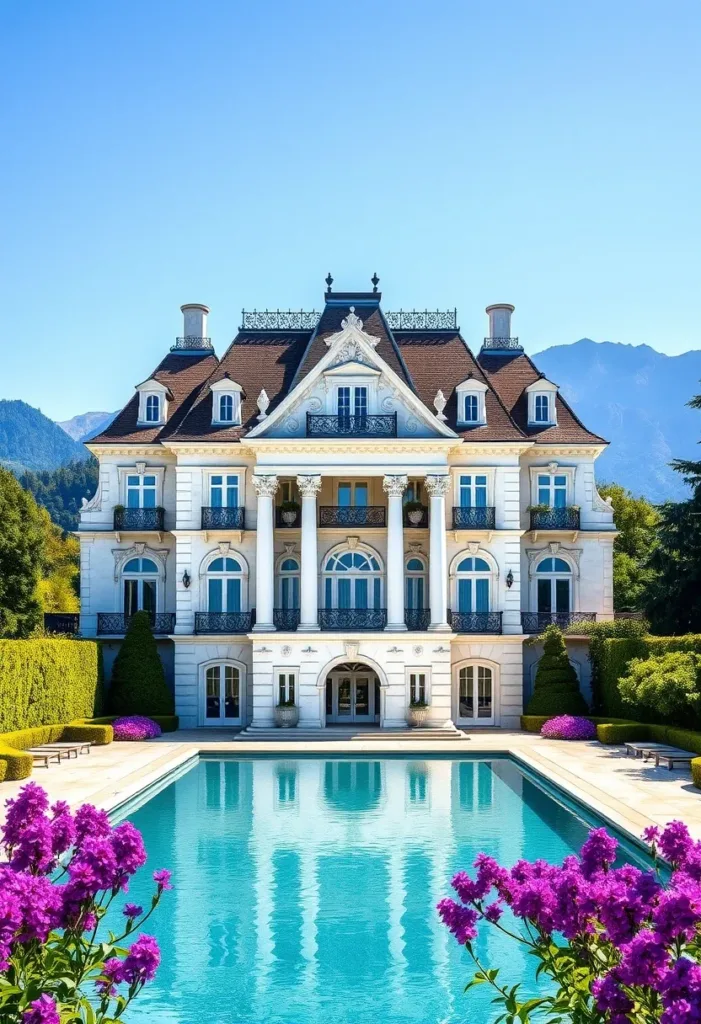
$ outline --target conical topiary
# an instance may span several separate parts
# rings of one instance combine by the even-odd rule
[[[127,633],[114,662],[108,700],[110,711],[118,715],[172,715],[174,711],[173,697],[166,683],[163,668],[150,626],[149,612],[141,611],[132,616]]]
[[[526,715],[548,715],[557,716],[565,714],[576,715],[586,714],[588,710],[587,706],[579,690],[576,674],[569,660],[563,635],[556,625],[550,625],[545,630],[543,646],[543,655],[538,665],[533,693],[526,709]]]

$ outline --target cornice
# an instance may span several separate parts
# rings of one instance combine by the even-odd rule
[[[105,444],[93,445],[89,443],[85,446],[97,457],[108,455],[131,456],[142,456],[148,458],[162,455],[166,449],[161,443],[154,443],[146,445],[124,444]]]
[[[252,448],[244,445],[243,442],[233,440],[226,443],[184,442],[169,443],[163,447],[171,451],[173,455],[233,455],[237,458],[242,457],[254,457],[254,452]]]
[[[561,456],[584,456],[596,458],[604,452],[608,446],[607,444],[592,444],[588,445],[574,444],[534,444],[529,454],[538,457],[538,456],[547,457],[560,455]]]
[[[362,438],[344,439],[287,438],[262,438],[250,440],[249,445],[252,452],[262,451],[272,449],[282,452],[303,453],[317,452],[321,453],[336,452],[346,453],[364,451],[388,454],[403,452],[416,452],[437,451],[446,453],[455,447],[455,441],[451,439],[427,438],[399,438],[391,440]]]

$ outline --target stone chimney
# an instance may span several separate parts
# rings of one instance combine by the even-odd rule
[[[482,350],[496,353],[503,352],[523,352],[517,337],[512,337],[511,330],[511,316],[515,308],[512,304],[504,303],[498,303],[487,306],[486,311],[489,317],[489,335],[484,338]]]
[[[183,336],[176,339],[176,343],[170,351],[196,351],[204,349],[212,349],[211,340],[207,335],[207,317],[210,310],[207,306],[197,303],[191,303],[180,306],[183,316]]]

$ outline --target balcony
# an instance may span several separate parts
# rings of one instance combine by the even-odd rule
[[[319,609],[319,624],[321,629],[330,631],[363,630],[381,631],[385,628],[387,621],[387,609]]]
[[[247,612],[195,612],[195,634],[220,634],[249,633],[255,621],[255,611]]]
[[[386,506],[319,506],[318,527],[386,527]]]
[[[282,508],[278,505],[275,509],[275,524],[277,528],[287,528],[285,529],[299,528],[301,524],[301,509]]]
[[[146,508],[130,508],[122,506],[116,506],[114,510],[114,530],[120,532],[146,532],[150,531],[159,532],[164,532],[164,508],[160,507]]]
[[[404,620],[408,630],[417,631],[424,631],[428,629],[431,619],[430,609],[413,609],[405,608],[404,615]]]
[[[77,634],[79,631],[79,625],[80,617],[78,613],[44,613],[44,628],[45,632],[55,634]]]
[[[277,631],[296,631],[299,625],[300,619],[300,609],[289,609],[275,608],[273,612],[273,622]]]
[[[341,437],[358,438],[384,438],[397,436],[397,414],[373,415],[375,414],[341,416],[335,415],[322,415],[307,413],[307,437],[326,438],[337,438]]]
[[[97,635],[122,635],[127,632],[131,617],[124,613],[97,613]],[[168,635],[174,632],[176,617],[174,612],[159,612],[151,614],[151,629],[154,635]]]
[[[540,507],[530,508],[530,529],[542,531],[553,530],[580,530],[580,509],[574,507],[554,508]]]
[[[453,507],[453,528],[467,530],[486,530],[495,528],[495,507]]]
[[[483,634],[487,633],[498,634],[502,633],[502,612],[475,613],[471,612],[455,612],[448,610],[448,620],[454,633],[470,633]]]
[[[596,613],[590,612],[557,612],[553,613],[531,612],[522,612],[521,617],[523,632],[530,634],[537,634],[541,632],[549,625],[557,625],[561,630],[577,623],[596,622]]]
[[[403,511],[403,524],[405,528],[428,528],[429,522],[429,509],[425,506],[418,507],[414,506],[409,508],[405,507]]]
[[[201,529],[210,531],[225,530],[244,530],[245,517],[243,505],[233,507],[201,507]]]

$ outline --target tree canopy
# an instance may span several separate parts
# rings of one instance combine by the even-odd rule
[[[21,485],[33,494],[37,502],[48,510],[52,520],[65,531],[77,530],[79,523],[79,516],[82,498],[90,499],[97,489],[98,479],[98,462],[91,455],[88,459],[71,462],[55,470],[35,472],[27,471],[20,478]]]
[[[33,497],[23,489],[10,471],[0,467],[0,636],[11,638],[27,636],[41,621],[41,603],[37,592],[44,562],[45,521]]]
[[[605,498],[611,497],[614,514],[614,520],[619,533],[614,542],[613,567],[614,608],[618,611],[639,610],[643,605],[646,593],[654,581],[655,571],[649,564],[650,555],[655,546],[660,516],[655,506],[642,497],[637,497],[624,487],[614,483],[598,484],[599,493]]]

